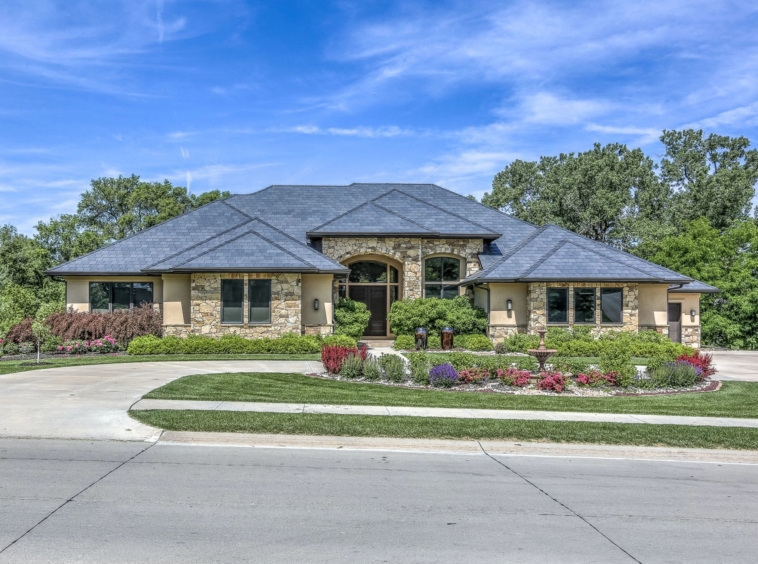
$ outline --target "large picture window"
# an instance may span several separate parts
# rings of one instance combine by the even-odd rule
[[[460,259],[449,257],[433,257],[425,260],[424,267],[424,297],[431,298],[453,299],[459,295],[459,286],[461,271],[461,263]]]
[[[249,323],[267,324],[271,322],[271,280],[267,279],[254,279],[249,281],[249,289],[248,293],[249,305]]]
[[[90,282],[89,286],[90,306],[90,311],[97,313],[107,313],[117,310],[125,310],[154,302],[153,282]]]
[[[601,301],[602,323],[622,323],[623,288],[601,288]]]
[[[578,324],[595,324],[596,298],[595,288],[574,288],[574,322]]]
[[[243,322],[244,281],[240,279],[232,280],[221,280],[221,322],[227,324],[242,324]]]
[[[568,323],[568,288],[547,288],[547,319],[548,323]]]

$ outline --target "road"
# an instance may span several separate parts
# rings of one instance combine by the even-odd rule
[[[520,456],[489,456],[483,453],[458,454],[336,450],[251,448],[150,443],[0,439],[0,563],[68,563],[351,562],[426,562],[697,563],[752,562],[758,550],[758,465]]]

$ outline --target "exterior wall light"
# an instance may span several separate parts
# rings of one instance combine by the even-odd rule
[[[696,315],[696,311],[695,309],[691,309],[690,314],[693,317],[697,316]]]
[[[320,305],[319,299],[317,297],[313,302],[313,306],[314,310],[318,310]]]
[[[508,311],[512,311],[513,307],[513,304],[512,299],[507,299],[506,303],[506,307]]]

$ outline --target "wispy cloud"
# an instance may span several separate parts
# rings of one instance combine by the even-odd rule
[[[301,125],[284,128],[274,128],[271,130],[275,132],[296,133],[310,135],[324,135],[375,138],[382,138],[414,135],[416,132],[410,129],[401,128],[396,126],[370,127],[363,127],[341,128],[333,127],[323,128],[318,126],[306,125]]]

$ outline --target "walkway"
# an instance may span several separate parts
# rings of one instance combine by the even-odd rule
[[[181,377],[196,374],[234,372],[278,372],[305,373],[322,370],[319,361],[261,361],[231,360],[222,361],[147,362],[61,367],[0,375],[0,437],[21,437],[114,440],[156,440],[160,430],[139,423],[128,416],[128,408],[149,391]]]
[[[758,351],[716,351],[712,353],[713,357],[713,362],[717,370],[716,374],[713,378],[718,380],[758,382]]]
[[[679,416],[567,412],[512,410],[473,409],[404,407],[333,405],[290,403],[223,402],[215,401],[165,400],[145,399],[138,402],[131,408],[137,410],[188,410],[320,414],[428,417],[470,419],[527,420],[598,422],[640,424],[660,424],[698,426],[739,427],[758,428],[758,419]]]

